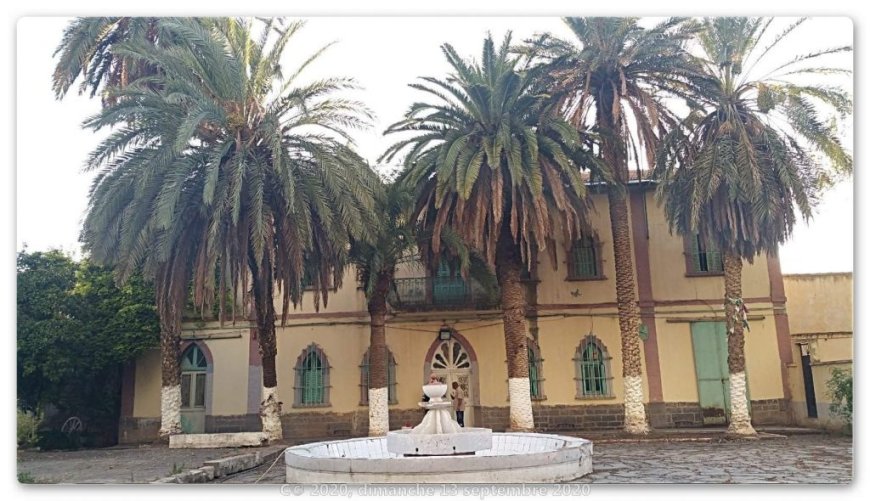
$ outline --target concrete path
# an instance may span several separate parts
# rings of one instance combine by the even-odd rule
[[[582,483],[607,484],[642,483],[689,483],[708,484],[731,483],[849,483],[852,478],[852,438],[821,435],[797,435],[786,438],[750,441],[674,442],[607,443],[594,446],[593,473],[577,481]],[[255,483],[271,465],[265,464],[257,468],[221,479],[222,483]],[[281,460],[258,483],[284,484],[285,472]]]

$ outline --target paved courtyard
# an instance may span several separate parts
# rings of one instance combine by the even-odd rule
[[[853,449],[851,438],[821,435],[798,435],[785,438],[750,441],[601,443],[594,446],[594,473],[577,481],[584,483],[620,484],[631,483],[849,483],[852,477]],[[251,451],[236,449],[169,449],[164,446],[152,446],[64,452],[18,452],[18,472],[27,474],[37,482],[90,483],[145,483],[170,474],[173,469],[189,469],[199,467],[204,461]],[[255,469],[220,479],[222,483],[254,483],[261,477],[260,483],[283,484],[284,480],[283,457],[276,463],[269,462]]]
[[[166,445],[82,450],[78,451],[50,451],[46,452],[18,451],[18,474],[28,474],[36,483],[145,483],[165,477],[184,469],[198,468],[205,461],[242,453],[243,449],[232,448],[214,449],[169,449]]]
[[[632,483],[827,483],[849,483],[852,477],[852,438],[821,435],[797,435],[792,437],[750,441],[606,443],[594,446],[593,473],[577,481],[585,483],[617,484]],[[263,476],[259,483],[284,483],[284,462],[280,461],[266,474],[269,464],[221,480],[227,483],[253,483]]]

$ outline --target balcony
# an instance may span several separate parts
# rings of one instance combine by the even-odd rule
[[[498,308],[498,291],[488,290],[473,280],[465,280],[461,278],[435,277],[418,277],[416,278],[402,278],[393,280],[395,287],[388,298],[391,306],[396,310],[409,311],[468,310],[484,310]]]

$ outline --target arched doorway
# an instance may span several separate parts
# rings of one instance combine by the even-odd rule
[[[459,333],[453,332],[452,336],[447,340],[436,339],[430,348],[426,360],[424,377],[428,378],[428,373],[434,373],[448,385],[448,396],[454,381],[459,383],[468,396],[465,412],[465,427],[476,426],[476,411],[479,404],[477,369],[477,362],[475,354],[468,342]]]
[[[182,355],[181,362],[181,424],[183,433],[204,433],[205,429],[206,403],[209,382],[207,377],[209,365],[205,352],[195,343],[189,345]]]

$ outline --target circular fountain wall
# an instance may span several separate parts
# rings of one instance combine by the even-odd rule
[[[530,433],[492,433],[492,447],[485,450],[478,450],[472,455],[405,457],[389,451],[386,437],[373,437],[312,443],[290,447],[285,451],[286,479],[288,483],[481,483],[560,482],[574,479],[592,472],[592,442],[584,439],[557,435]]]

